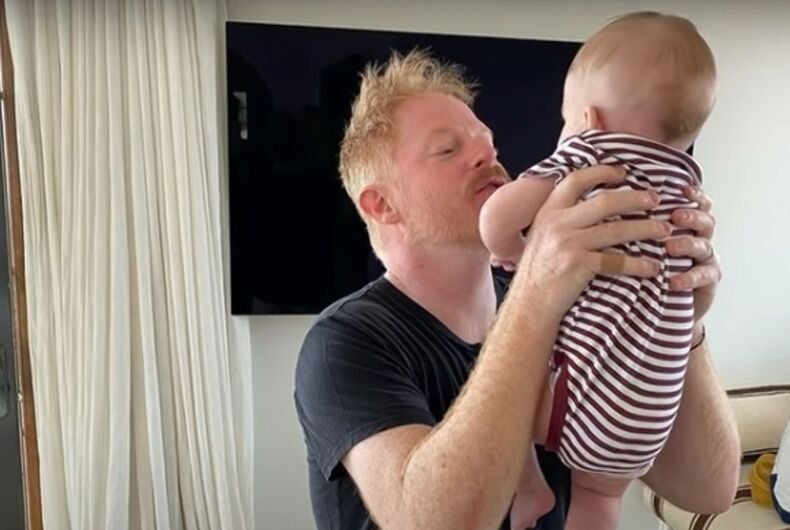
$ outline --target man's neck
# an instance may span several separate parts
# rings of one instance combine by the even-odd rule
[[[474,343],[482,342],[495,317],[496,309],[496,297],[488,254],[482,250],[433,249],[408,249],[386,260],[387,271],[385,277],[396,287],[436,317],[450,330],[465,342]]]

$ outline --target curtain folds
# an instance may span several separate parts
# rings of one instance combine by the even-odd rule
[[[33,385],[38,427],[44,526],[48,529],[252,529],[252,393],[248,322],[229,318],[226,181],[224,43],[225,3],[215,0],[6,0],[15,82]]]

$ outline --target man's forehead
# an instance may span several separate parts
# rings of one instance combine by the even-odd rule
[[[449,95],[429,93],[412,96],[401,102],[395,113],[395,121],[404,129],[403,133],[407,129],[413,133],[420,131],[426,136],[440,135],[455,132],[460,128],[494,136],[491,131],[474,113],[465,103]]]

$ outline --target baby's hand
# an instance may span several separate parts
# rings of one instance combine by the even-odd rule
[[[501,267],[506,271],[511,272],[515,271],[517,266],[516,262],[507,258],[503,258],[492,256],[490,262],[493,267]]]

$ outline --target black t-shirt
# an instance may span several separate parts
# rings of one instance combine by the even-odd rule
[[[344,468],[341,459],[356,444],[377,433],[395,427],[410,424],[435,425],[439,423],[466,382],[481,346],[462,341],[437,319],[382,277],[355,293],[334,303],[321,314],[308,333],[300,351],[296,370],[295,397],[298,416],[304,431],[308,457],[310,492],[314,515],[319,530],[366,530],[375,528],[354,483]],[[554,509],[540,520],[537,530],[558,530],[563,528],[569,497],[569,472],[554,455],[539,448],[538,455],[542,470],[557,499]],[[496,279],[497,298],[501,302],[506,286],[505,279]],[[510,528],[506,518],[501,529]]]

